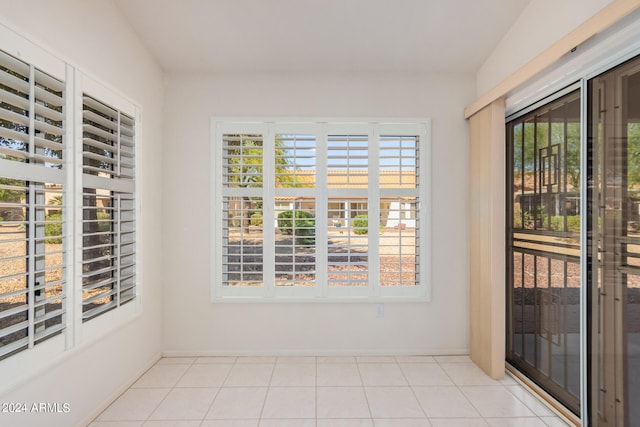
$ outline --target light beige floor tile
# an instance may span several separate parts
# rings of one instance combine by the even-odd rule
[[[316,419],[262,419],[259,424],[259,427],[316,427]]]
[[[211,356],[207,357],[200,357],[193,363],[198,364],[232,364],[236,362],[237,357],[233,356]]]
[[[544,422],[546,426],[553,427],[567,427],[571,425],[567,423],[562,419],[556,416],[552,416],[554,417],[540,417],[540,419]]]
[[[369,409],[365,393],[363,387],[317,387],[317,418],[322,419],[331,418],[338,419],[361,418],[370,418],[371,415]]]
[[[278,363],[275,367],[270,384],[272,387],[289,386],[316,386],[316,367],[315,363],[300,363],[292,364]]]
[[[225,387],[220,389],[213,402],[208,413],[206,415],[205,419],[259,419],[262,411],[267,391],[267,387]]]
[[[316,360],[318,364],[331,363],[356,363],[356,358],[353,356],[319,356]]]
[[[374,422],[375,427],[431,427],[432,425],[428,419],[375,419]]]
[[[149,419],[154,420],[202,420],[210,407],[218,391],[218,388],[174,388],[165,398],[158,407],[152,414]]]
[[[279,356],[276,361],[276,364],[316,364],[316,356]]]
[[[200,427],[201,420],[151,420],[147,421],[143,424],[143,427]]]
[[[270,363],[274,364],[276,362],[277,358],[276,356],[240,356],[236,358],[236,363],[258,363],[262,364],[266,363]]]
[[[451,379],[453,380],[455,384],[459,386],[476,385],[502,385],[499,381],[493,379],[488,376],[476,365],[472,363],[441,363],[440,365]]]
[[[355,363],[329,363],[325,364],[317,364],[317,386],[361,386],[362,383],[358,367]]]
[[[316,391],[314,387],[271,387],[268,392],[262,414],[262,418],[271,419],[281,419],[298,418],[303,419],[316,417]]]
[[[173,387],[190,367],[188,364],[157,364],[152,367],[135,382],[132,388],[162,388]]]
[[[188,365],[192,364],[196,361],[197,357],[163,357],[156,363],[159,364],[188,364]]]
[[[362,380],[364,386],[402,386],[409,385],[398,365],[394,363],[366,363],[364,364],[359,364],[358,367]]]
[[[97,421],[123,421],[138,420],[142,421],[146,420],[171,390],[167,388],[159,388],[157,389],[129,389],[108,407],[97,419]]]
[[[369,419],[317,419],[317,427],[374,427],[373,420]]]
[[[410,387],[365,387],[365,391],[371,412],[373,418],[425,418],[425,415],[420,405],[416,399]]]
[[[201,427],[258,427],[259,420],[204,420],[200,426]]]
[[[539,418],[535,417],[528,418],[489,418],[485,419],[488,424],[492,427],[548,427]]]
[[[396,361],[395,357],[391,356],[357,356],[356,359],[357,363],[396,363]]]
[[[225,381],[224,386],[235,387],[253,387],[268,386],[270,382],[273,370],[275,365],[271,364],[249,363],[241,364],[236,363],[232,368]]]
[[[415,394],[426,414],[430,418],[439,418],[480,417],[480,415],[476,410],[471,403],[457,387],[453,386],[432,386],[426,387],[420,386],[413,388]]]
[[[222,386],[233,366],[229,364],[196,364],[189,367],[189,368],[176,385],[176,387],[204,387],[213,388]]]
[[[467,355],[446,355],[444,356],[434,356],[434,359],[439,363],[473,363],[469,356]]]
[[[439,365],[435,363],[403,363],[399,365],[405,377],[410,385],[421,386],[425,385],[434,386],[454,385],[453,381]]]
[[[430,419],[432,427],[488,427],[489,425],[481,418],[456,418],[434,419]]]
[[[465,386],[459,388],[462,392],[478,411],[480,415],[486,418],[525,417],[532,417],[536,415],[523,403],[512,394],[504,386]]]
[[[435,357],[431,356],[414,355],[412,356],[395,356],[397,363],[436,363]]]
[[[523,387],[519,385],[510,385],[505,388],[513,394],[538,416],[545,417],[552,417],[556,415],[550,409],[530,392]]]
[[[518,385],[519,383],[511,376],[505,373],[504,377],[498,381],[502,384],[506,386],[513,385]]]
[[[143,427],[143,421],[95,421],[88,425],[88,427]]]
[[[207,420],[203,421],[200,427],[258,427],[259,419],[234,419],[232,420]]]

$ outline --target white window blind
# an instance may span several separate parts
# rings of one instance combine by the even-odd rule
[[[0,109],[0,137],[3,141],[0,145],[0,158],[23,162],[42,163],[61,168],[63,163],[63,99],[64,82],[50,76],[31,65],[25,63],[3,52],[0,52],[0,101],[3,105]]]
[[[428,220],[420,205],[429,197],[427,177],[420,175],[427,161],[421,154],[427,153],[427,123],[397,125],[308,122],[221,122],[216,122],[212,160],[223,185],[213,185],[215,206],[221,206],[214,219],[214,294],[220,297],[321,297],[426,296],[425,270],[430,266],[420,256],[428,242]]]
[[[420,283],[420,232],[420,199],[420,138],[416,135],[380,135],[380,222],[381,226],[380,245],[380,264],[379,271],[381,287],[410,286]]]
[[[135,285],[136,281],[135,256],[136,251],[135,202],[135,149],[134,145],[135,129],[134,118],[86,94],[83,97],[82,134],[82,209],[83,215],[82,222],[82,320],[86,321],[133,300],[136,295]]]
[[[63,168],[64,143],[65,83],[0,50],[0,359],[33,346],[61,332],[66,326],[66,287],[65,248],[66,235],[63,218],[66,213],[64,184],[66,177]]]

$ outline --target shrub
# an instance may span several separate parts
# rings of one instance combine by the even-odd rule
[[[110,213],[106,212],[97,212],[96,214],[98,222],[98,231],[101,232],[106,232],[111,231],[112,226],[111,221],[111,217]]]
[[[262,213],[258,212],[254,212],[250,217],[250,225],[255,226],[262,226],[263,224],[263,219]]]
[[[364,235],[368,234],[368,215],[356,215],[352,222],[354,230],[354,233],[360,235]]]
[[[45,239],[45,243],[52,244],[58,244],[62,243],[62,214],[51,214],[44,217],[47,222],[45,225],[45,236],[50,238]]]
[[[297,229],[303,225],[300,224],[308,219],[310,219],[315,226],[315,221],[313,221],[313,216],[310,212],[302,211],[297,211],[290,210],[279,213],[277,222],[278,227],[282,233],[287,234],[293,234],[294,227]],[[293,219],[294,215],[294,211],[296,220]]]
[[[567,216],[567,232],[580,232],[580,215],[574,215],[572,216]],[[553,216],[551,219],[551,228],[553,231],[564,232],[564,216]]]
[[[315,223],[314,216],[311,212],[287,210],[278,214],[278,227],[282,233],[291,235],[295,232],[295,236],[298,242],[302,244],[313,244],[315,241]]]

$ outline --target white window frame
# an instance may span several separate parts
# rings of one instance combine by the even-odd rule
[[[0,159],[2,176],[29,181],[49,182],[53,176],[63,173],[63,209],[63,247],[66,254],[63,267],[65,271],[64,328],[59,334],[0,360],[0,376],[3,380],[2,390],[7,389],[43,372],[72,355],[86,345],[121,327],[141,314],[142,276],[142,258],[140,240],[141,231],[139,178],[142,174],[140,156],[141,147],[140,118],[140,108],[133,102],[97,80],[0,23],[0,49],[20,60],[64,82],[65,89],[64,100],[63,171],[58,171],[43,167],[36,169],[13,161]],[[135,237],[136,245],[135,262],[136,268],[135,297],[133,301],[106,312],[82,323],[82,96],[83,92],[89,94],[101,102],[121,111],[134,118],[136,131],[134,140],[136,181],[132,188],[135,200]],[[113,184],[116,190],[119,184]]]
[[[218,302],[346,301],[353,302],[390,301],[430,301],[431,253],[431,123],[429,119],[344,119],[320,118],[316,119],[278,118],[236,118],[214,117],[211,121],[211,183],[212,187],[211,208],[211,302]],[[276,189],[279,196],[298,196],[308,193],[315,197],[316,209],[316,242],[327,242],[329,196],[349,198],[367,196],[370,218],[380,217],[380,197],[418,197],[420,206],[418,214],[419,263],[417,263],[419,282],[414,286],[379,286],[379,247],[380,237],[378,221],[369,221],[369,253],[368,286],[327,286],[327,245],[315,244],[316,259],[321,260],[316,265],[316,285],[311,287],[301,286],[276,286],[274,278],[275,254],[267,248],[264,252],[264,284],[260,286],[225,286],[223,280],[223,196],[231,194],[223,185],[223,134],[261,134],[264,140],[264,183],[273,181],[274,154],[272,145],[276,134],[289,134],[314,134],[317,140],[316,175],[316,188],[304,188]],[[327,135],[367,135],[369,139],[368,188],[327,188]],[[419,136],[419,178],[417,189],[397,188],[380,188],[377,165],[379,161],[379,139],[380,135],[391,136]],[[264,185],[268,188],[255,188],[250,191],[263,197],[264,225],[275,218],[272,205],[275,199],[272,186]],[[274,242],[273,227],[266,226],[263,231],[265,249]]]

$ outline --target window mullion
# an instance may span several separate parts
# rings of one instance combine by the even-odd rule
[[[119,178],[121,174],[121,160],[122,156],[121,151],[121,134],[122,130],[121,119],[121,113],[119,110],[117,113],[117,137],[115,154],[116,160],[116,170],[117,170],[116,174]]]
[[[114,265],[116,277],[116,281],[115,285],[116,291],[116,307],[120,307],[121,303],[121,253],[122,249],[121,242],[122,244],[121,229],[122,209],[121,194],[116,192],[114,199],[114,230],[114,240],[113,244],[114,258]],[[118,123],[119,121],[119,115],[118,113]]]
[[[33,182],[27,182],[28,191],[27,226],[28,233],[27,238],[27,280],[28,292],[27,296],[28,302],[28,348],[32,348],[35,344],[34,338],[35,338],[35,280],[35,222],[36,210],[35,206],[36,200]]]
[[[369,133],[368,164],[368,186],[367,190],[368,204],[368,229],[369,263],[368,268],[369,290],[369,296],[380,296],[380,231],[379,227],[380,221],[380,176],[379,147],[380,131],[378,125],[373,125]]]
[[[83,208],[83,110],[82,75],[77,72],[73,92],[73,121],[74,125],[73,144],[69,151],[73,153],[74,159],[73,166],[71,170],[73,185],[70,191],[73,198],[72,206],[73,214],[73,253],[72,287],[69,293],[73,295],[72,299],[73,309],[72,314],[73,330],[72,342],[75,346],[82,338],[83,281],[82,277],[83,265]]]
[[[324,297],[328,297],[328,250],[327,246],[328,238],[328,187],[327,160],[327,129],[326,124],[322,124],[319,132],[317,132],[316,155],[316,258],[316,285],[318,289],[317,295]]]
[[[262,190],[263,194],[263,279],[266,295],[267,297],[275,297],[275,251],[267,248],[275,248],[275,141],[274,130],[272,125],[268,125],[263,134],[263,186]]]
[[[35,80],[35,68],[32,64],[29,67],[29,131],[29,138],[28,155],[30,159],[33,159],[35,155],[35,104],[36,99]]]

